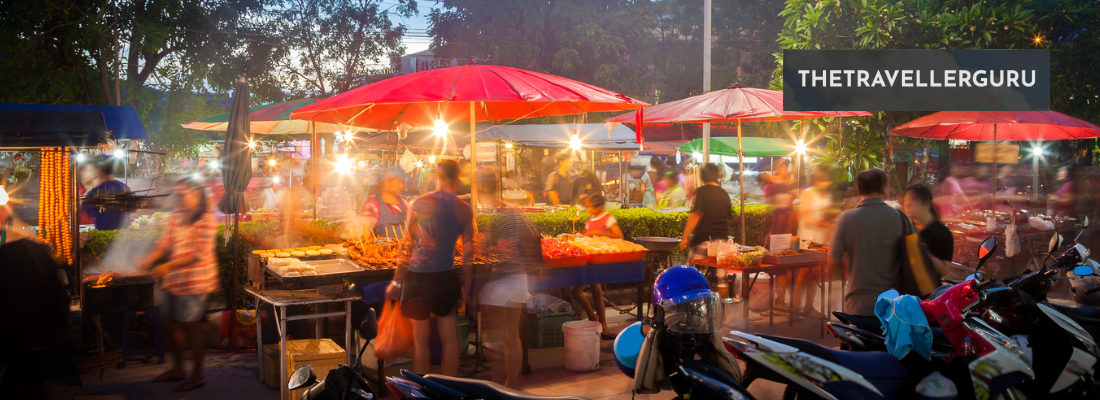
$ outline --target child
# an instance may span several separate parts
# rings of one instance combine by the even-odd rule
[[[623,235],[614,217],[604,210],[605,200],[602,194],[594,193],[588,196],[582,201],[582,205],[587,208],[590,215],[586,225],[586,236],[603,236],[622,239]],[[617,335],[610,334],[606,319],[602,285],[580,285],[573,288],[573,297],[582,307],[591,321],[598,321],[602,327],[601,339],[606,340],[613,340]],[[586,287],[591,289],[595,307],[590,303],[584,295],[584,291]]]

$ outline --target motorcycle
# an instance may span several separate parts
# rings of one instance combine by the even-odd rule
[[[642,382],[635,386],[657,391],[670,389],[683,399],[695,398],[741,400],[754,399],[733,376],[740,372],[734,360],[715,335],[722,325],[723,310],[717,294],[711,291],[708,281],[697,269],[686,266],[676,266],[661,273],[654,282],[651,320],[637,323],[620,332],[615,341],[615,361],[624,374]],[[641,368],[645,371],[657,371],[658,376],[642,377],[634,368]],[[645,378],[653,378],[656,388],[645,384]],[[642,334],[643,325],[650,328],[648,333]],[[654,366],[647,363],[658,361],[662,364]],[[657,381],[666,381],[666,386]],[[651,352],[659,352],[659,357]]]
[[[1028,271],[1000,286],[992,279],[981,284],[992,287],[984,291],[983,300],[970,308],[983,321],[998,331],[1007,334],[1025,350],[1027,358],[1036,372],[1035,379],[1019,385],[1020,390],[1034,397],[1048,394],[1079,395],[1088,398],[1096,395],[1093,380],[1094,366],[1099,355],[1093,337],[1064,313],[1043,301],[1056,279],[1067,279],[1058,277],[1059,271],[1086,258],[1089,251],[1078,243],[1055,262],[1051,268],[1044,266],[1037,271]],[[886,351],[885,339],[881,334],[882,329],[878,318],[866,318],[834,312],[836,316],[849,325],[827,323],[828,329],[848,347],[857,350]],[[933,358],[941,358],[951,353],[952,345],[941,328],[933,327]],[[1055,234],[1050,243],[1050,255],[1061,245],[1061,237]],[[955,286],[943,286],[933,297]]]
[[[462,378],[438,375],[423,375],[404,370],[400,370],[403,377],[387,377],[386,385],[400,399],[436,399],[459,400],[471,399],[490,400],[588,400],[582,397],[568,396],[541,396],[524,393],[489,381]]]
[[[378,332],[376,315],[374,309],[369,309],[359,328],[360,336],[363,340],[363,344],[353,365],[349,366],[341,364],[335,369],[329,371],[325,379],[318,381],[314,372],[309,365],[302,365],[293,372],[288,380],[287,390],[295,390],[310,387],[300,396],[301,400],[333,399],[352,399],[375,400],[376,392],[372,387],[357,371],[367,344],[376,337]]]
[[[828,399],[894,399],[914,391],[913,383],[930,371],[940,372],[959,384],[959,395],[964,398],[987,399],[1000,395],[1009,398],[1019,398],[1024,395],[1014,386],[1035,377],[1034,373],[1024,351],[1013,341],[978,318],[968,316],[970,310],[988,300],[990,281],[983,283],[969,280],[939,292],[936,298],[922,302],[921,307],[930,319],[937,322],[941,329],[941,348],[930,361],[908,359],[906,364],[886,352],[863,352],[834,350],[803,340],[735,332],[725,343],[747,365],[743,382],[747,386],[755,379],[771,380],[789,385],[783,397],[789,399],[818,396]],[[996,247],[996,240],[990,237],[979,247],[979,266],[991,257]]]

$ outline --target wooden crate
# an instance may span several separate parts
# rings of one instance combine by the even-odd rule
[[[276,390],[280,389],[279,374],[279,350],[280,344],[276,343],[263,346],[263,366],[264,370],[261,373],[262,381],[264,385]],[[288,371],[288,374],[293,371]]]
[[[324,378],[330,370],[335,369],[342,363],[346,363],[347,356],[345,350],[329,339],[307,339],[287,341],[286,364],[287,377],[297,368],[302,365],[308,365],[313,369],[319,380]],[[305,388],[288,392],[288,396],[282,400],[291,400],[300,399],[303,392],[309,388]]]

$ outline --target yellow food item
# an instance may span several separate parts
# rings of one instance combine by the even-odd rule
[[[283,258],[292,256],[291,255],[291,253],[285,252],[280,252],[276,253],[277,258],[278,257],[283,257]]]
[[[321,255],[329,255],[333,254],[333,250],[329,249],[325,248],[327,249],[322,249],[318,250]]]
[[[265,252],[264,250],[255,250],[251,252],[251,253],[255,255],[259,255]]]
[[[264,252],[259,254],[260,256],[265,258],[274,257],[275,255],[275,253],[268,252]]]
[[[285,252],[289,252],[287,253],[293,252],[299,250],[295,248],[287,248],[280,251]]]
[[[306,253],[302,251],[293,251],[292,253],[291,251],[291,256],[296,257],[302,257],[306,256]]]
[[[318,251],[314,250],[309,250],[304,253],[308,256],[318,256],[322,254]]]

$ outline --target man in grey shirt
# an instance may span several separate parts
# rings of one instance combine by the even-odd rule
[[[886,175],[882,169],[869,169],[859,173],[857,179],[857,190],[861,200],[856,208],[845,212],[840,216],[830,251],[829,263],[831,268],[842,268],[842,258],[847,256],[850,280],[844,303],[846,313],[858,315],[874,315],[875,304],[879,294],[889,289],[898,287],[901,281],[899,244],[903,231],[903,217],[898,210],[886,204],[883,199],[886,185]]]

